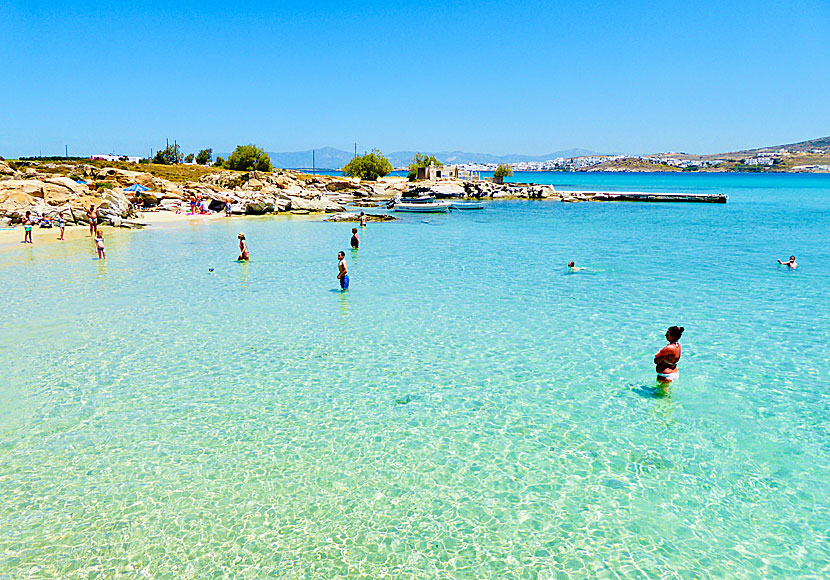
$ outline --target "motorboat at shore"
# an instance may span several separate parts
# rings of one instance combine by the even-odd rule
[[[454,201],[450,203],[450,209],[457,210],[475,210],[484,209],[484,202],[472,202]]]
[[[425,213],[447,213],[450,209],[449,203],[420,203],[396,202],[392,208],[392,211]]]

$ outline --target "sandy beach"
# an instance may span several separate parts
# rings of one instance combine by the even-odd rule
[[[234,218],[228,218],[222,213],[199,215],[164,211],[144,212],[141,217],[134,220],[149,227],[162,227],[190,222],[205,222],[220,219],[243,219],[248,216],[234,216]],[[9,251],[22,246],[24,229],[22,225],[15,226],[17,227],[0,229],[0,252]],[[34,227],[33,234],[34,247],[48,244],[61,243],[59,227],[47,228]],[[84,225],[73,226],[65,227],[64,241],[70,241],[89,237],[89,227]],[[105,239],[135,231],[128,228],[120,228],[107,225],[103,225],[98,228],[103,232]]]

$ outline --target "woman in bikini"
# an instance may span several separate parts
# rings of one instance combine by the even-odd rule
[[[656,366],[657,378],[657,382],[663,385],[667,385],[679,378],[679,372],[677,366],[681,356],[681,347],[679,343],[681,336],[684,331],[684,327],[672,326],[667,331],[665,336],[669,344],[661,349],[654,357],[654,362]]]
[[[249,253],[244,233],[240,233],[238,236],[239,241],[240,255],[237,260],[240,261],[249,261]]]

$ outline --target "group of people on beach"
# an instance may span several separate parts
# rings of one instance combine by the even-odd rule
[[[348,290],[350,281],[348,271],[348,266],[345,259],[345,252],[339,251],[337,255],[338,263],[338,267],[337,278],[343,291]],[[250,261],[250,253],[247,244],[245,233],[239,233],[237,237],[239,242],[239,249],[240,253],[236,261],[245,262]],[[351,233],[350,245],[353,250],[358,250],[360,242],[358,232],[358,228],[352,228]],[[361,229],[367,227],[368,218],[365,213],[361,211],[358,218]]]

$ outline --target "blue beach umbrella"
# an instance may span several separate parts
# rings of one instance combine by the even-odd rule
[[[126,192],[140,192],[149,191],[149,188],[146,187],[139,184],[135,184],[133,185],[128,187],[123,190]]]

